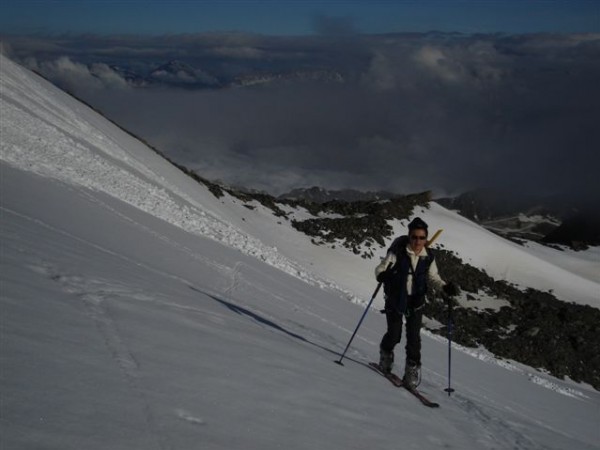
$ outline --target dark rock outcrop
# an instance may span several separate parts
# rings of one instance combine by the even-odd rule
[[[452,253],[444,250],[437,250],[437,259],[441,276],[445,279],[454,281],[474,299],[480,292],[510,306],[483,310],[460,306],[453,300],[454,341],[469,347],[483,346],[498,357],[511,359],[548,372],[559,378],[569,377],[577,382],[585,382],[600,390],[600,310],[589,306],[561,301],[549,292],[543,292],[529,288],[523,291],[503,281],[494,280],[483,271],[464,263]],[[431,293],[424,314],[444,324],[448,322],[448,306],[445,301]],[[432,331],[445,336],[448,329],[444,327]]]
[[[600,246],[600,212],[596,211],[582,211],[565,219],[561,225],[552,231],[543,238],[543,242],[553,244],[560,244],[569,246],[577,250],[581,250],[585,249],[589,246]]]

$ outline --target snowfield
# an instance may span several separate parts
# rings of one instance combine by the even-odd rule
[[[0,448],[5,449],[295,449],[447,448],[468,449],[600,449],[600,393],[587,386],[552,377],[528,367],[495,358],[483,350],[453,347],[452,386],[457,390],[450,398],[443,390],[447,385],[447,341],[423,332],[423,392],[442,406],[429,410],[366,366],[376,357],[385,319],[375,311],[369,313],[342,366],[335,365],[375,287],[373,276],[374,260],[365,260],[344,249],[311,245],[310,240],[259,204],[252,212],[231,196],[218,199],[137,140],[42,79],[0,55],[0,224],[1,228],[0,267]],[[525,247],[514,245],[434,203],[429,209],[415,211],[435,228],[445,229],[439,242],[473,265],[520,286],[554,291],[559,298],[600,307],[598,248],[581,253],[563,252],[532,244]],[[398,351],[398,372],[402,367],[402,343]],[[407,224],[394,223],[398,233]]]

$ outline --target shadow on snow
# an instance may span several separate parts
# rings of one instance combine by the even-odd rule
[[[271,320],[266,318],[247,308],[235,304],[230,301],[220,298],[213,294],[201,290],[192,286],[188,286],[194,291],[202,294],[217,302],[231,311],[239,315],[247,317],[262,325],[266,326],[284,334],[294,339],[310,345],[327,352],[340,358],[342,354],[338,351],[331,349],[310,340],[301,335],[291,331],[285,328]],[[369,365],[361,361],[352,358],[345,355],[344,359],[348,360],[361,365],[370,369]]]

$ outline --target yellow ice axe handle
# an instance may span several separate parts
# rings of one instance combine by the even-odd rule
[[[438,229],[432,237],[426,242],[425,246],[428,247],[432,245],[439,236],[442,233],[443,229]]]

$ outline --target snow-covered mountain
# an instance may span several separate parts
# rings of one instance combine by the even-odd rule
[[[331,70],[317,69],[310,70],[300,70],[280,72],[271,72],[247,73],[237,76],[230,85],[234,87],[244,87],[262,85],[267,85],[277,83],[301,83],[306,82],[335,83],[340,84],[345,82],[344,77],[340,72]]]
[[[450,397],[442,390],[448,385],[447,344],[445,338],[423,331],[423,392],[441,404],[440,410],[425,409],[407,392],[397,390],[366,366],[377,354],[385,319],[374,311],[368,315],[341,367],[333,363],[341,354],[375,286],[372,259],[362,258],[343,246],[313,245],[310,237],[297,231],[290,222],[314,217],[307,209],[289,209],[285,219],[257,201],[245,201],[226,193],[218,197],[124,131],[42,79],[0,56],[1,310],[1,448],[122,449],[362,449],[366,448],[569,449],[599,449],[600,393],[589,386],[559,379],[515,362],[495,359],[488,351],[452,347],[452,385],[457,391]],[[412,211],[444,232],[439,244],[457,253],[465,262],[518,286],[553,291],[557,297],[598,308],[600,280],[598,248],[580,252],[561,252],[535,244],[520,246],[507,241],[435,203]],[[407,221],[390,221],[395,233],[401,233]],[[386,246],[375,249],[382,257]]]
[[[172,60],[152,70],[148,75],[149,82],[165,85],[193,88],[199,88],[214,87],[219,85],[218,79],[205,71],[197,69],[181,61],[176,60]]]

